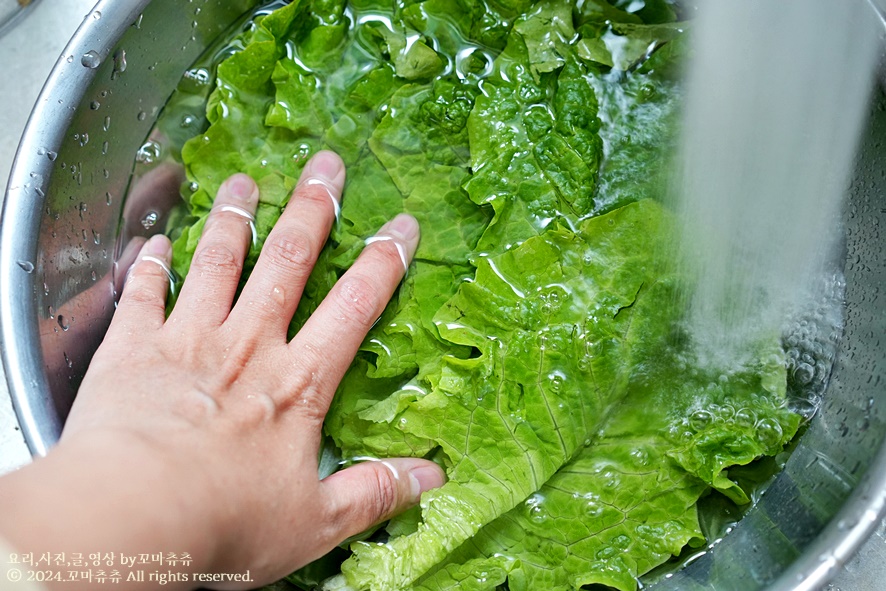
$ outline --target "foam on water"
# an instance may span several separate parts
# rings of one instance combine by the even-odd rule
[[[689,267],[699,277],[692,300],[691,330],[706,353],[735,360],[746,344],[760,336],[761,331],[784,330],[784,320],[795,314],[796,303],[808,301],[838,244],[841,199],[848,181],[873,79],[880,36],[872,6],[865,0],[810,0],[796,1],[746,0],[731,2],[708,0],[700,4],[693,31],[694,55],[689,69],[681,152],[681,172],[675,192],[684,224],[683,243]]]

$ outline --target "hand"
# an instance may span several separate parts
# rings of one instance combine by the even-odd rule
[[[90,482],[68,487],[70,494],[94,495],[99,505],[90,515],[114,537],[115,520],[123,519],[124,545],[134,550],[151,537],[156,551],[188,551],[196,563],[188,570],[225,573],[250,572],[253,583],[216,583],[217,588],[250,588],[272,581],[320,556],[345,539],[417,503],[422,490],[442,485],[445,475],[433,462],[417,459],[395,459],[357,464],[319,481],[317,463],[322,423],[335,390],[366,334],[392,295],[418,242],[418,224],[408,215],[399,215],[378,232],[387,239],[372,241],[299,333],[287,343],[287,329],[315,260],[329,233],[344,182],[344,165],[336,155],[321,151],[306,166],[293,197],[266,242],[256,266],[235,304],[234,298],[251,235],[248,216],[255,210],[259,191],[246,175],[235,175],[222,185],[174,310],[164,318],[171,246],[163,235],[146,242],[130,272],[111,326],[87,373],[57,449],[41,462],[65,461],[70,477],[72,461],[90,472]],[[21,538],[4,532],[20,550]],[[101,544],[101,537],[91,533],[91,544]]]

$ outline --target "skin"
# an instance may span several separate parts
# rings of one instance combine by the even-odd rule
[[[274,580],[319,557],[345,539],[416,504],[422,492],[445,482],[442,470],[430,461],[403,458],[357,464],[319,481],[317,462],[322,423],[334,392],[369,328],[377,319],[405,272],[402,254],[410,261],[419,240],[418,224],[405,214],[388,222],[371,242],[297,336],[287,342],[287,329],[306,280],[329,233],[346,174],[337,155],[322,151],[307,164],[289,205],[268,238],[255,269],[235,303],[235,293],[252,233],[243,212],[255,212],[259,189],[247,175],[234,175],[222,185],[175,308],[167,320],[164,311],[169,277],[160,262],[168,266],[172,247],[164,236],[154,236],[143,247],[131,269],[110,328],[85,377],[59,444],[44,458],[0,480],[0,534],[17,552],[110,552],[130,556],[142,553],[189,553],[193,560],[189,567],[133,566],[131,570],[171,570],[189,574],[189,581],[170,582],[164,588],[250,589]],[[194,582],[193,573],[245,573],[248,569],[252,582]],[[125,579],[114,588],[156,588],[157,582],[128,582],[119,558],[115,567]],[[95,583],[56,582],[58,590],[95,589]]]

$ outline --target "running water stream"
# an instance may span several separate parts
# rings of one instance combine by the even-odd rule
[[[864,122],[880,40],[874,11],[866,0],[744,0],[740,2],[711,0],[700,3],[693,33],[694,50],[688,80],[681,151],[682,169],[675,192],[684,224],[683,241],[689,267],[698,277],[690,322],[702,355],[714,356],[714,361],[737,360],[746,346],[764,331],[784,329],[784,320],[797,312],[797,306],[818,299],[814,292],[829,261],[833,259],[838,244],[841,199],[848,184],[860,129]]]

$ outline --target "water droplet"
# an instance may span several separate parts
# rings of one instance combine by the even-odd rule
[[[92,110],[96,110],[100,109],[101,105],[101,103],[97,101],[92,101],[90,104],[90,109]]]
[[[70,324],[67,318],[60,313],[57,317],[57,322],[59,326],[64,331],[68,331]]]
[[[92,16],[94,20],[98,20],[101,19],[102,15],[101,11],[97,10],[95,10],[94,12],[93,10]]]
[[[63,354],[65,361],[66,364],[68,368],[72,368],[73,366],[73,362],[68,356],[66,352],[63,353]]]
[[[136,161],[140,163],[151,164],[159,160],[162,152],[162,148],[158,142],[151,140],[149,140],[139,149],[136,155]]]
[[[85,67],[92,69],[97,68],[101,63],[102,59],[98,52],[94,50],[90,50],[84,54],[81,58],[81,64]]]
[[[151,228],[156,224],[159,219],[159,214],[155,211],[148,211],[145,215],[140,221],[143,228],[147,230]]]
[[[74,59],[74,57],[73,55],[69,55],[66,59],[66,62],[69,63],[73,63]]]
[[[108,131],[111,123],[111,119],[110,116],[106,116],[103,123],[103,131]]]
[[[584,511],[590,517],[599,517],[603,512],[603,507],[600,501],[599,496],[593,493],[588,493],[584,495],[585,504]]]
[[[107,207],[108,205],[109,207],[112,203],[113,198],[110,192],[106,192],[105,199]]]
[[[705,429],[713,422],[714,418],[712,414],[705,410],[697,410],[689,418],[689,423],[692,428],[697,431],[700,431]]]
[[[649,456],[647,451],[643,449],[634,449],[630,454],[633,459],[641,466],[645,466],[649,464]]]
[[[548,376],[549,382],[549,387],[551,391],[555,393],[560,392],[565,381],[563,376],[558,374],[551,374]]]
[[[101,236],[97,231],[93,230],[92,231],[93,241],[95,245],[100,245],[101,243]]]
[[[139,113],[137,115],[137,120],[140,121],[144,121],[147,117],[147,113],[143,111],[139,111]]]
[[[528,518],[533,522],[538,524],[543,523],[549,518],[546,510],[542,506],[545,499],[544,496],[539,493],[535,493],[528,498],[525,502],[526,509]]]
[[[140,29],[142,24],[143,18],[143,14],[139,14],[139,15],[136,20],[133,24],[132,26],[137,29]]]
[[[127,63],[126,54],[125,50],[121,49],[114,54],[114,67],[111,75],[111,79],[114,80],[127,70]]]
[[[631,538],[626,535],[622,534],[613,538],[610,543],[615,547],[620,549],[625,550],[629,548],[631,544]]]
[[[80,136],[78,138],[76,134],[74,139],[77,139],[81,147],[85,146],[88,142],[89,141],[89,137],[88,133],[83,133],[78,135]]]
[[[27,273],[31,273],[36,269],[33,263],[29,261],[20,260],[16,262],[21,269],[22,269]]]

